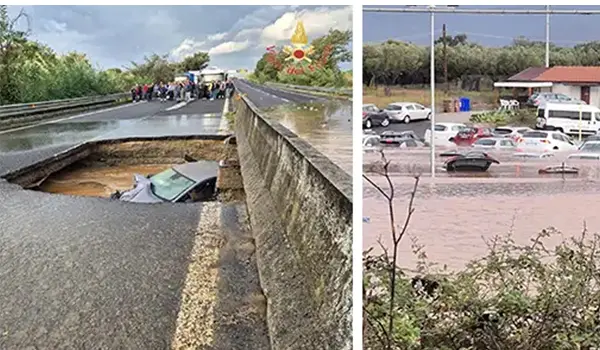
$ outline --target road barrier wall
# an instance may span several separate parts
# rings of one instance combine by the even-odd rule
[[[118,94],[95,96],[91,96],[79,98],[21,104],[7,105],[0,106],[0,130],[4,130],[28,125],[42,121],[70,114],[87,111],[91,109],[102,108],[112,105],[120,101],[130,100],[130,93],[120,93]]]
[[[352,184],[350,176],[309,144],[277,122],[265,118],[245,96],[240,96],[236,101],[235,131],[248,211],[257,250],[257,259],[262,289],[267,299],[267,317],[272,349],[322,349],[343,350],[351,348],[352,278]]]

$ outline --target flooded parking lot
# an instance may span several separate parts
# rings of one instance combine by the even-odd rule
[[[512,233],[517,243],[526,243],[541,230],[553,226],[562,232],[562,237],[554,237],[550,244],[558,243],[562,238],[580,234],[585,223],[589,231],[600,232],[600,218],[597,214],[600,191],[600,161],[576,161],[566,160],[567,154],[559,153],[547,159],[520,159],[513,157],[511,153],[491,153],[500,161],[500,165],[493,165],[486,173],[448,173],[441,168],[445,157],[436,156],[436,179],[430,179],[429,149],[415,150],[388,149],[385,154],[391,162],[391,179],[396,191],[395,212],[401,224],[406,216],[409,197],[414,181],[413,176],[421,174],[420,184],[415,202],[415,211],[406,238],[401,245],[400,265],[409,269],[414,268],[417,260],[412,251],[412,240],[416,239],[425,249],[430,259],[452,269],[460,269],[470,260],[483,256],[487,250],[486,241],[498,234]],[[378,246],[377,240],[380,236],[386,246],[390,246],[389,231],[389,218],[386,208],[386,201],[368,182],[364,181],[363,213],[365,217],[363,243],[365,249]],[[379,185],[387,187],[386,179],[369,171],[375,170],[380,154],[367,152],[364,156],[364,172]],[[539,175],[538,170],[549,165],[559,165],[563,163],[580,168],[579,175]]]
[[[284,126],[305,140],[348,173],[352,174],[352,104],[347,101],[332,100],[321,103],[312,103],[292,105],[283,105],[265,110],[266,116],[278,121]]]

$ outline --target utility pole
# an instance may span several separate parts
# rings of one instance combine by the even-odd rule
[[[443,68],[444,70],[445,88],[447,94],[449,91],[448,73],[447,58],[447,51],[446,30],[446,25],[444,22],[442,32],[443,32],[442,36],[443,44]]]
[[[431,31],[430,74],[431,102],[431,119],[430,130],[431,134],[430,147],[430,158],[431,174],[431,178],[435,178],[435,119],[436,115],[435,108],[435,38],[434,13],[435,5],[429,6],[430,12]]]
[[[550,37],[550,5],[546,5],[546,41],[545,62],[545,67],[549,69],[549,65]]]

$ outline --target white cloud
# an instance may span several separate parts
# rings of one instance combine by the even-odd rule
[[[352,8],[349,6],[335,9],[324,8],[320,8],[313,10],[305,10],[297,12],[288,12],[279,17],[274,23],[264,28],[261,34],[261,40],[265,43],[275,43],[283,41],[289,41],[294,32],[297,22],[302,21],[304,25],[309,41],[315,38],[326,34],[330,29],[347,30],[352,30]]]
[[[219,33],[213,34],[208,36],[208,40],[211,41],[218,41],[222,40],[226,37],[228,33],[226,32],[221,32],[223,33]]]
[[[208,51],[209,55],[219,55],[228,54],[245,50],[250,46],[250,42],[251,41],[247,40],[242,42],[231,41],[222,43],[212,48]]]
[[[234,40],[246,39],[254,37],[255,38],[259,36],[263,30],[263,28],[247,28],[249,29],[245,29],[241,30],[235,35]]]
[[[188,38],[182,41],[181,44],[174,49],[170,53],[170,57],[175,60],[181,60],[186,57],[190,56],[199,51],[202,51],[202,48],[206,42],[202,41],[198,42],[192,39]]]

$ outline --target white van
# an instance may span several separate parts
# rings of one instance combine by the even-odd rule
[[[537,114],[536,129],[556,130],[566,134],[575,135],[579,134],[580,130],[582,135],[596,134],[600,128],[600,109],[595,106],[576,104],[546,103],[538,107]]]

